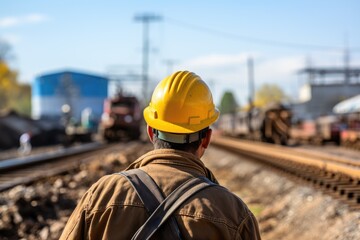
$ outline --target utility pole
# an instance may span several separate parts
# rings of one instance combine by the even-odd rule
[[[345,84],[349,84],[350,82],[349,70],[350,66],[350,55],[349,51],[347,35],[345,35],[344,46],[345,44],[344,53],[344,63],[345,81],[344,79]]]
[[[249,92],[249,99],[250,109],[253,105],[254,97],[255,93],[254,86],[254,77],[253,64],[253,60],[250,56],[248,59],[248,74]]]
[[[162,20],[163,19],[159,16],[153,14],[147,13],[143,13],[145,14],[136,15],[134,19],[136,21],[141,21],[143,24],[143,37],[142,62],[143,60],[142,67],[143,88],[143,96],[145,101],[147,100],[148,90],[148,76],[149,56],[149,26],[150,22]]]
[[[248,75],[249,93],[249,105],[248,118],[248,122],[249,132],[252,133],[253,131],[252,124],[251,126],[252,119],[252,115],[254,104],[254,79],[253,64],[253,60],[250,56],[248,59]]]

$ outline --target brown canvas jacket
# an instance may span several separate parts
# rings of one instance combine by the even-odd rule
[[[149,216],[139,198],[127,180],[122,175],[114,174],[104,176],[87,191],[80,201],[69,219],[60,239],[130,239],[133,235]],[[257,222],[254,216],[243,202],[237,196],[220,186],[214,186],[197,193],[189,199],[174,213],[184,239],[242,239],[253,240],[260,239],[260,235]],[[152,151],[144,155],[128,167],[128,169],[139,168],[148,173],[154,180],[166,196],[182,183],[192,177],[205,176],[213,182],[217,182],[211,171],[206,168],[201,160],[191,154],[176,150],[163,149]]]

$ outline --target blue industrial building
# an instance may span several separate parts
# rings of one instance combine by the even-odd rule
[[[66,109],[76,121],[80,121],[82,111],[91,109],[94,120],[100,120],[103,109],[104,99],[108,98],[108,79],[105,77],[84,73],[73,71],[61,71],[53,73],[38,76],[32,84],[32,116],[37,119],[42,118],[53,118],[61,117]]]

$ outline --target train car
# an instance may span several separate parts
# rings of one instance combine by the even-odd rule
[[[290,133],[292,113],[290,109],[282,104],[276,103],[268,105],[264,108],[253,108],[248,111],[244,111],[232,114],[225,114],[221,116],[218,125],[223,134],[250,140],[261,141],[271,143],[286,145],[288,144]]]
[[[348,147],[353,149],[360,150],[360,112],[356,113],[347,114],[346,119],[343,115],[344,120],[343,123],[344,123],[344,127],[340,134],[340,144],[345,147]]]
[[[316,119],[316,128],[317,126],[316,132],[315,143],[316,141],[322,144],[328,142],[332,142],[338,145],[340,144],[340,135],[342,128],[341,118],[338,116],[332,115],[329,115],[325,116],[321,116]]]
[[[321,145],[327,143],[334,143],[338,145],[340,144],[340,137],[343,126],[341,119],[337,115],[330,114],[311,119],[299,120],[294,124],[292,125],[290,133],[291,139],[298,143],[312,144]]]
[[[360,95],[355,95],[357,96],[352,97],[341,102],[334,106],[333,111],[341,120],[340,143],[343,146],[355,149],[360,151]]]
[[[116,97],[112,98],[106,99],[104,103],[104,113],[102,114],[101,121],[99,125],[99,132],[105,141],[118,141],[128,139],[132,140],[139,139],[141,134],[141,129],[142,113],[140,108],[140,104],[138,100],[135,96],[125,96],[119,93]]]
[[[223,114],[220,118],[218,126],[224,135],[246,139],[285,145],[300,144],[313,144],[320,145],[328,143],[345,146],[351,148],[360,150],[360,95],[359,95],[336,105],[334,108],[334,113],[320,116],[313,119],[299,119],[295,122],[291,122],[294,120],[291,109],[281,104],[274,104],[270,105],[265,108],[254,108],[249,111],[239,112],[235,114]]]
[[[265,142],[279,144],[284,145],[288,145],[290,137],[291,122],[292,114],[291,109],[282,104],[278,103],[274,103],[267,106],[263,111],[263,117],[261,122],[260,133],[261,139]]]
[[[290,130],[290,137],[294,142],[301,143],[307,143],[312,141],[316,137],[317,133],[316,123],[314,119],[300,119],[293,123]]]
[[[48,145],[53,145],[61,143],[61,139],[65,134],[65,130],[59,123],[56,119],[46,119],[36,120],[24,115],[22,115],[12,110],[0,112],[0,131],[1,135],[0,140],[0,149],[7,149],[18,148],[19,144],[20,136],[25,133],[28,133],[31,137],[30,141],[32,146],[36,147]]]

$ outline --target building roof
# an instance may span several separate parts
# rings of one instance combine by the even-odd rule
[[[321,75],[330,74],[343,74],[347,73],[351,75],[360,75],[360,68],[340,68],[332,67],[330,68],[305,68],[299,71],[299,73],[317,74]]]
[[[60,70],[46,73],[38,76],[36,77],[39,78],[46,77],[54,75],[71,74],[75,74],[87,76],[98,78],[106,80],[108,80],[108,78],[99,74],[83,71],[74,70],[68,69],[63,69],[65,70]]]
[[[342,114],[349,113],[360,112],[360,94],[345,100],[335,105],[333,109],[333,112],[337,114]]]

